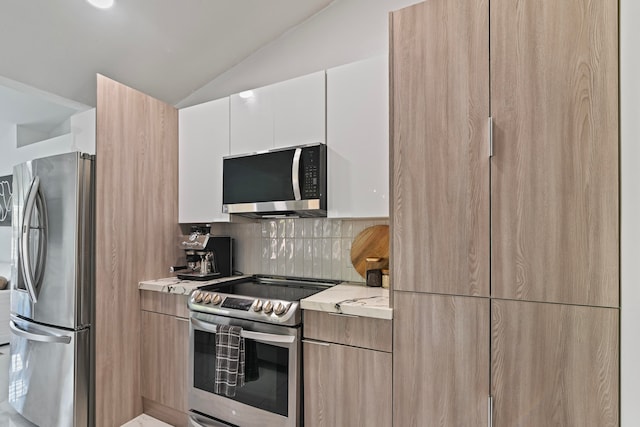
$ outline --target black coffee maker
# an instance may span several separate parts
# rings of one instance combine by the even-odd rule
[[[232,261],[233,255],[233,239],[228,236],[211,236],[209,226],[193,226],[191,232],[188,236],[183,236],[179,244],[181,248],[185,250],[187,264],[182,266],[174,266],[170,268],[170,272],[181,271],[177,275],[178,279],[204,281],[224,277],[228,277],[232,275],[233,269]]]

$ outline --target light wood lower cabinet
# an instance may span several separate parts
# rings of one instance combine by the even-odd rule
[[[494,427],[555,426],[606,427],[619,426],[619,352],[618,348],[619,326],[619,313],[617,309],[501,300],[493,300],[492,305],[492,394],[494,398]]]
[[[318,340],[318,334],[339,342],[353,341],[349,331],[357,331],[365,336],[373,337],[377,328],[383,330],[377,346],[384,348],[390,347],[390,340],[391,320],[384,320],[360,317],[332,315],[305,310],[303,353],[304,383],[304,427],[332,427],[336,426],[365,427],[390,427],[392,423],[392,354],[388,352]],[[342,322],[348,326],[343,329],[335,327]]]
[[[143,291],[141,318],[141,392],[143,399],[144,412],[175,426],[187,426],[188,396],[187,384],[188,372],[188,355],[189,323],[188,318],[175,315],[178,307],[186,303],[183,296],[170,295],[149,291]],[[146,311],[145,308],[153,307],[152,302],[159,302],[161,299],[168,313]]]
[[[394,397],[393,420],[394,426],[409,427],[434,426],[485,426],[488,418],[489,368],[489,298],[437,295],[396,291],[394,300],[394,326],[394,354],[393,391]]]

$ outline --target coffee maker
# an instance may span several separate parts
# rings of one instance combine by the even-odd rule
[[[177,275],[178,279],[204,281],[218,278],[231,276],[233,271],[232,260],[232,239],[228,236],[211,236],[209,226],[194,226],[188,236],[183,236],[180,241],[179,245],[185,251],[186,261],[186,265],[180,266],[174,266],[170,268],[170,272],[181,271]]]

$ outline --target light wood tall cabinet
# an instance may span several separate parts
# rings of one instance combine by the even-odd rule
[[[617,309],[558,304],[497,300],[492,301],[492,384],[491,393],[494,398],[494,426],[582,426],[605,427],[617,426],[619,421],[618,395],[619,391],[619,315]]]
[[[618,74],[618,0],[525,1],[491,0],[491,113],[494,119],[495,155],[492,160],[492,295],[501,298],[619,307]]]
[[[619,333],[618,2],[614,0],[591,1],[429,0],[391,14],[390,33],[392,242],[391,253],[394,312],[394,425],[487,425],[490,414],[494,427],[531,426],[619,426]],[[458,372],[465,378],[484,378],[484,382],[460,388]]]
[[[429,426],[485,426],[488,418],[489,362],[489,299],[470,297],[407,292],[397,292],[394,301],[394,364],[393,387],[394,404],[393,409],[394,426],[412,427]]]
[[[96,157],[95,340],[95,426],[100,427],[119,426],[141,414],[143,410],[141,391],[140,299],[137,284],[141,281],[165,276],[167,269],[181,254],[173,239],[180,233],[178,225],[178,111],[173,107],[98,74],[97,83],[96,131]]]
[[[430,0],[392,14],[390,51],[391,101],[392,212],[393,290],[483,296],[489,296],[489,173],[487,120],[489,116],[488,35],[488,2]]]

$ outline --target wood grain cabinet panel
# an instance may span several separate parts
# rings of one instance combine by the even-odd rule
[[[392,281],[395,290],[489,296],[489,168],[488,149],[489,85],[488,66],[489,50],[488,1],[426,1],[391,14],[390,66],[391,98],[392,216]]]
[[[137,285],[140,281],[166,276],[167,266],[172,265],[181,255],[174,238],[181,233],[178,224],[178,112],[174,107],[98,74],[97,81],[96,131],[96,193],[95,302],[95,422],[97,427],[119,426],[141,414],[143,407],[140,391],[140,297]]]
[[[143,397],[184,413],[188,411],[187,395],[189,323],[188,319],[152,312],[142,311],[142,329],[141,375],[142,385],[141,389]]]
[[[489,368],[489,298],[437,295],[420,293],[396,292],[394,302],[394,352],[393,393],[394,397],[393,426],[411,427],[434,426],[485,426],[488,418]]]
[[[491,0],[491,109],[495,124],[495,155],[492,160],[492,292],[494,297],[502,298],[614,307],[619,305],[618,78],[618,1],[557,0]]]
[[[187,305],[188,299],[188,295],[170,294],[164,292],[160,292],[148,290],[140,290],[140,304],[142,310],[150,311],[184,318],[188,318],[190,313]]]
[[[619,319],[618,309],[528,302],[493,300],[492,305],[492,394],[494,398],[494,427],[554,426],[600,427],[619,426],[619,351],[618,347]]]
[[[390,427],[392,423],[392,401],[390,384],[392,376],[392,354],[388,353],[336,344],[304,342],[303,347],[304,368],[305,372],[304,383],[304,427],[334,427],[338,426],[361,427]]]
[[[331,342],[389,352],[392,351],[392,320],[363,317],[349,316],[310,310],[304,310],[304,337],[317,340]]]

